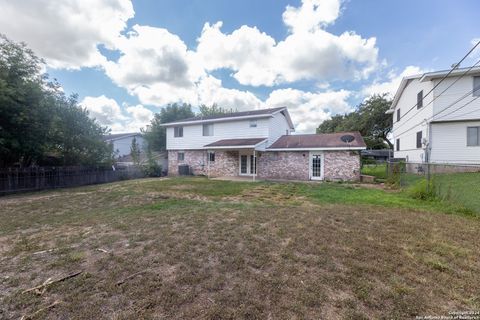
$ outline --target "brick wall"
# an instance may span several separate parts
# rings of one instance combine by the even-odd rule
[[[202,150],[184,150],[186,151],[169,150],[168,153],[168,173],[170,176],[174,176],[178,175],[178,165],[185,164],[189,165],[194,175],[205,175],[207,162],[206,161],[206,151]],[[184,161],[178,161],[178,155],[179,151],[184,153]]]
[[[178,165],[183,164],[190,165],[193,175],[207,175],[209,171],[211,177],[222,176],[236,176],[239,172],[239,155],[238,151],[215,151],[215,160],[208,165],[207,160],[207,152],[203,150],[190,150],[182,151],[170,150],[168,153],[169,176],[174,176],[178,175]],[[178,161],[178,152],[184,152],[184,161]]]
[[[360,157],[358,151],[328,151],[324,153],[324,178],[327,180],[335,180],[354,181],[359,180],[360,176]]]
[[[300,180],[309,180],[309,151],[303,152],[261,152],[257,158],[257,171],[259,179]]]
[[[309,180],[309,151],[304,151],[298,152],[293,151],[289,152],[257,152],[257,175],[259,179],[300,180]],[[324,153],[324,176],[325,180],[339,180],[352,181],[359,180],[360,174],[360,157],[358,151],[328,151]],[[207,153],[203,150],[188,150],[183,152],[185,153],[184,161],[178,161],[178,151],[168,151],[169,175],[173,176],[178,175],[178,164],[188,164],[192,169],[194,175],[207,175]],[[215,162],[211,162],[209,168],[210,176],[237,176],[239,173],[239,155],[238,151],[215,151]]]

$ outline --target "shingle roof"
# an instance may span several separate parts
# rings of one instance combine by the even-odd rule
[[[358,132],[338,132],[340,133],[322,134],[314,134],[292,135],[283,135],[267,149],[303,149],[307,150],[311,148],[343,148],[347,149],[352,148],[365,148],[366,145],[360,133]],[[354,140],[349,143],[342,141],[342,136],[353,136]]]
[[[268,138],[246,138],[244,139],[227,139],[219,140],[215,142],[206,145],[203,147],[221,147],[240,146],[252,146],[252,147],[258,144],[267,139]]]
[[[162,125],[167,125],[173,123],[179,123],[196,121],[213,120],[225,118],[230,118],[250,116],[256,116],[269,115],[286,108],[284,107],[280,107],[276,108],[265,109],[246,111],[229,113],[217,115],[207,116],[199,116],[178,120],[171,122],[165,123]]]

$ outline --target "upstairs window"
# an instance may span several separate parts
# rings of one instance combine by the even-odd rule
[[[400,114],[400,109],[397,109],[397,122],[399,122],[401,117]]]
[[[396,139],[396,151],[400,151],[400,139]]]
[[[183,127],[181,126],[178,126],[174,127],[174,137],[183,137]]]
[[[416,147],[418,148],[422,148],[422,131],[418,131],[420,132],[417,132],[416,137]]]
[[[474,77],[473,78],[473,96],[480,96],[480,76],[476,76]]]
[[[203,124],[203,136],[213,136],[214,134],[214,129],[213,124]]]
[[[480,146],[480,127],[467,127],[467,146]]]
[[[418,91],[417,98],[417,109],[419,109],[423,107],[423,90],[419,92]]]
[[[252,128],[256,128],[257,126],[257,120],[250,120],[249,123],[249,127]]]

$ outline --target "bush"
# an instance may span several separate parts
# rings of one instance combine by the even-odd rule
[[[415,184],[408,189],[409,194],[414,198],[417,199],[426,200],[430,200],[435,198],[435,190],[434,186],[433,179],[429,182],[424,178],[415,183]]]

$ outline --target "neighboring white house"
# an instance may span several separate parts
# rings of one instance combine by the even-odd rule
[[[365,144],[359,132],[350,133],[293,135],[294,126],[286,107],[239,112],[213,116],[191,118],[164,124],[166,130],[169,167],[169,175],[179,174],[179,166],[187,165],[193,174],[213,176],[248,176],[269,179],[315,180],[355,180],[359,178],[360,170],[359,150],[365,149]]]
[[[119,158],[128,155],[130,155],[131,151],[132,140],[135,138],[137,143],[142,151],[145,143],[144,139],[140,133],[123,133],[121,134],[112,134],[104,137],[104,140],[108,143],[112,143],[114,152],[115,152],[115,156]]]
[[[471,68],[460,68],[455,70],[440,83],[441,79],[445,77],[449,71],[430,72],[425,74],[406,77],[402,80],[389,111],[393,117],[394,158],[403,158],[412,163],[426,162],[426,151],[428,146],[430,153],[430,162],[435,163],[468,164],[480,164],[480,98],[480,67]],[[433,89],[433,93],[426,94]]]

